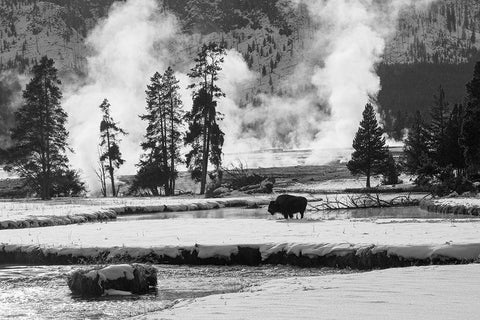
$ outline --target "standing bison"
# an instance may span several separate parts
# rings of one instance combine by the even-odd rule
[[[271,201],[268,208],[268,212],[273,216],[277,212],[282,214],[285,219],[292,219],[294,213],[300,213],[302,220],[306,209],[307,204],[307,200],[305,197],[301,197],[289,195],[279,195],[275,201]]]

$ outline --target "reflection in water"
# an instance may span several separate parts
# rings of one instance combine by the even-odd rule
[[[327,220],[360,219],[391,218],[410,219],[419,218],[423,219],[438,218],[443,218],[447,219],[452,218],[458,219],[465,218],[471,218],[471,216],[448,215],[429,212],[422,210],[418,207],[373,208],[367,209],[355,209],[327,211],[315,211],[308,207],[305,216],[305,220]],[[181,212],[165,212],[149,214],[131,215],[118,217],[118,221],[137,220],[177,219],[179,218],[186,219],[246,219],[281,219],[280,213],[276,217],[272,217],[267,211],[267,207],[255,209],[235,208],[227,208],[212,210],[205,210]]]
[[[104,297],[96,299],[84,299],[72,296],[66,282],[66,275],[74,270],[86,266],[0,266],[0,318],[34,319],[119,319],[164,309],[175,304],[184,299],[190,299],[215,294],[236,292],[269,279],[308,276],[318,276],[327,274],[351,272],[352,271],[325,269],[303,269],[284,266],[274,267],[270,266],[258,267],[231,266],[227,267],[207,266],[156,266],[158,270],[158,292],[140,296],[114,297]]]
[[[362,209],[356,209],[332,211],[317,212],[310,215],[310,219],[388,219],[436,219],[440,218],[445,219],[456,218],[454,219],[473,218],[470,216],[465,216],[449,214],[441,214],[433,212],[429,212],[418,207],[411,206],[411,207],[376,208]]]
[[[270,215],[265,208],[252,209],[240,208],[222,208],[222,209],[190,211],[180,212],[164,212],[149,214],[139,214],[123,216],[118,216],[117,221],[128,220],[147,220],[170,219],[176,219],[180,218],[185,219],[241,219],[248,218],[257,219],[268,218]]]

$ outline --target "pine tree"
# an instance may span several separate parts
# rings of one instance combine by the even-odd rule
[[[448,163],[449,152],[450,152],[447,148],[447,139],[446,130],[448,122],[449,116],[449,110],[448,103],[446,100],[445,93],[441,85],[438,90],[438,95],[434,95],[434,104],[431,108],[430,117],[431,115],[431,122],[430,127],[431,135],[431,146],[433,154],[434,160],[438,165],[442,167],[446,167]]]
[[[115,197],[117,193],[115,186],[114,171],[120,167],[125,161],[122,157],[120,150],[119,144],[121,140],[118,137],[119,134],[124,135],[128,134],[113,120],[110,111],[111,106],[107,99],[105,99],[99,107],[103,113],[103,118],[100,124],[100,137],[101,139],[100,146],[102,150],[100,157],[101,162],[106,162],[106,170],[108,171],[110,178],[112,192],[112,196]]]
[[[455,105],[451,112],[450,116],[448,120],[446,131],[446,145],[448,164],[450,165],[460,173],[464,172],[465,166],[465,160],[463,150],[460,144],[461,131],[463,120],[463,105]]]
[[[176,165],[180,160],[181,138],[181,133],[180,131],[184,116],[183,107],[179,90],[179,82],[175,77],[173,69],[169,67],[164,75],[164,79],[166,107],[166,126],[167,130],[166,135],[168,147],[168,154],[170,162],[169,171],[169,184],[170,194],[174,196],[175,182],[177,175]]]
[[[480,62],[476,62],[473,78],[466,86],[467,90],[467,103],[464,116],[464,120],[462,125],[461,144],[464,150],[465,161],[467,166],[467,174],[474,174],[478,172],[480,168],[480,125],[479,127],[480,119]]]
[[[55,195],[63,195],[68,196],[81,194],[85,189],[77,172],[69,168],[66,153],[69,148],[67,144],[68,132],[65,127],[67,116],[61,105],[62,94],[59,87],[61,83],[57,76],[57,70],[54,66],[54,61],[43,56],[39,63],[32,68],[33,77],[27,85],[23,93],[24,104],[15,114],[16,126],[11,130],[11,135],[14,145],[7,150],[8,160],[7,170],[15,172],[26,179],[31,188],[37,192],[42,199],[49,199]]]
[[[347,166],[351,173],[355,175],[360,174],[366,175],[367,178],[366,187],[371,188],[370,179],[372,175],[382,173],[385,167],[385,163],[388,158],[388,150],[385,144],[385,139],[383,136],[383,130],[378,124],[373,106],[368,103],[365,108],[362,121],[354,139],[353,144],[354,151],[352,155],[352,160],[348,162]]]
[[[188,130],[185,139],[185,144],[191,146],[191,151],[186,154],[186,163],[191,173],[193,178],[201,183],[201,194],[205,194],[208,166],[209,161],[218,170],[221,164],[222,148],[224,140],[224,134],[217,123],[222,120],[222,116],[217,110],[217,99],[225,96],[221,89],[217,86],[218,74],[221,70],[221,65],[224,61],[225,49],[221,48],[216,43],[212,43],[204,45],[195,60],[196,65],[191,70],[189,76],[197,82],[189,87],[194,89],[192,110],[185,115],[188,122]]]
[[[165,195],[174,195],[175,186],[175,182],[177,175],[176,165],[179,161],[180,157],[180,149],[181,137],[180,128],[183,116],[182,103],[180,98],[178,82],[175,76],[173,69],[169,67],[162,76],[157,71],[151,79],[151,83],[147,88],[147,108],[148,114],[141,116],[142,119],[148,121],[145,137],[142,147],[144,153],[138,165],[139,169],[136,178],[136,186],[143,188],[147,188],[151,190],[152,194],[158,195],[158,187],[163,185],[165,190]]]
[[[409,130],[408,136],[405,142],[404,151],[406,159],[405,160],[405,166],[408,172],[412,174],[419,174],[426,163],[430,163],[431,155],[430,145],[431,137],[427,125],[424,121],[419,111],[416,111],[412,126]]]
[[[151,81],[146,90],[147,114],[139,117],[148,122],[145,137],[145,141],[140,144],[144,152],[138,165],[139,169],[134,180],[134,189],[143,188],[150,189],[151,193],[155,196],[159,195],[158,187],[164,186],[165,194],[168,194],[168,164],[165,131],[164,114],[165,116],[164,100],[162,96],[162,88],[163,76],[157,72],[151,77]]]
[[[383,184],[388,185],[395,185],[399,183],[399,168],[391,152],[388,152],[388,156],[382,173],[383,175]]]

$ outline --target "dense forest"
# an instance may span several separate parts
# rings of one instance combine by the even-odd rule
[[[380,77],[382,89],[378,96],[378,102],[381,107],[383,117],[386,130],[391,136],[397,139],[402,138],[402,130],[412,124],[414,114],[416,110],[421,110],[425,117],[429,117],[428,113],[430,108],[434,102],[433,97],[441,84],[446,92],[446,99],[452,103],[459,103],[463,102],[465,91],[465,85],[471,78],[471,71],[474,67],[475,61],[458,64],[434,64],[426,63],[404,64],[383,64],[379,65],[377,71]]]

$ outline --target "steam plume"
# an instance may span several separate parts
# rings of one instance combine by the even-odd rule
[[[381,61],[387,39],[395,32],[399,12],[406,6],[425,5],[431,1],[397,0],[294,0],[306,4],[312,18],[318,27],[308,53],[311,62],[301,65],[288,82],[292,92],[298,92],[294,84],[300,79],[315,89],[307,94],[284,97],[265,94],[260,96],[260,106],[239,108],[239,88],[259,76],[249,70],[241,55],[233,49],[228,51],[219,85],[227,93],[227,98],[220,101],[219,110],[226,115],[222,127],[226,133],[225,152],[249,151],[273,147],[296,148],[312,148],[314,152],[309,162],[317,164],[327,160],[323,153],[326,148],[344,148],[350,146],[365,103],[380,90],[379,78],[375,71],[375,65]],[[124,3],[114,4],[107,18],[95,28],[88,38],[88,44],[94,51],[88,62],[88,78],[86,84],[72,88],[65,95],[65,106],[70,115],[70,128],[72,145],[76,153],[73,158],[74,166],[82,168],[91,188],[97,184],[93,171],[96,163],[100,114],[98,106],[105,97],[112,103],[112,116],[131,134],[124,138],[121,149],[127,162],[120,172],[132,174],[141,151],[139,145],[146,127],[137,116],[144,113],[145,97],[144,91],[150,77],[156,71],[163,72],[171,63],[179,69],[178,48],[174,44],[181,36],[175,18],[159,9],[155,0],[129,0]],[[187,111],[191,103],[191,95],[186,88],[189,79],[184,74],[179,73],[181,92]]]
[[[410,5],[410,9],[424,7],[433,1],[427,0],[320,0],[295,0],[295,4],[303,4],[307,6],[312,20],[317,27],[307,53],[310,60],[300,64],[296,71],[284,84],[293,94],[289,97],[264,94],[260,96],[261,106],[248,106],[242,110],[227,108],[229,115],[234,117],[230,124],[234,129],[229,128],[230,140],[234,141],[235,149],[244,151],[277,147],[286,148],[311,148],[313,152],[307,163],[322,164],[339,155],[331,149],[351,147],[354,134],[358,127],[365,104],[380,92],[380,80],[374,67],[381,62],[387,40],[395,33],[400,12]],[[298,91],[298,82],[314,88],[312,92],[307,93]],[[263,163],[263,165],[275,165],[275,163]],[[296,164],[297,160],[292,158],[292,164]],[[242,61],[235,61],[239,64],[246,64]],[[284,165],[289,163],[276,163],[276,165]],[[237,65],[236,70],[243,69]]]
[[[24,87],[27,82],[27,77],[16,73],[12,71],[5,71],[0,74],[0,148],[8,147],[10,142],[8,137],[9,133],[9,129],[14,125],[14,113],[20,106],[22,102],[22,87]]]
[[[139,144],[143,136],[145,126],[137,115],[145,113],[145,91],[147,83],[155,71],[164,71],[172,61],[170,49],[170,45],[177,32],[177,22],[173,16],[160,11],[155,0],[130,0],[125,3],[113,5],[106,20],[100,23],[89,36],[87,42],[94,52],[88,59],[88,78],[85,85],[71,89],[65,95],[64,105],[70,116],[70,126],[71,145],[76,153],[71,157],[74,166],[82,169],[91,190],[98,184],[94,172],[98,157],[97,152],[101,115],[98,107],[104,98],[108,98],[112,106],[112,116],[129,134],[121,144],[121,150],[126,161],[119,173],[133,173],[141,151]]]
[[[349,0],[321,1],[305,0],[313,18],[322,25],[316,36],[316,43],[322,44],[325,49],[324,67],[317,67],[311,81],[318,90],[318,95],[325,97],[332,114],[327,121],[323,123],[323,128],[316,136],[312,146],[314,153],[309,161],[314,162],[323,148],[350,147],[355,132],[358,126],[364,105],[373,97],[377,95],[380,89],[380,80],[375,71],[375,65],[381,61],[387,40],[396,31],[397,21],[400,11],[407,6],[424,6],[431,1],[395,0],[380,1],[376,0]]]

